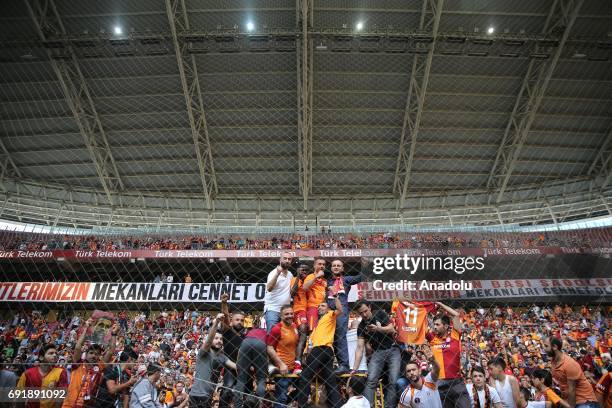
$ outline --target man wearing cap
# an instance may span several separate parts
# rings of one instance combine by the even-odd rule
[[[159,381],[161,374],[161,366],[154,364],[150,364],[147,368],[146,375],[139,381],[135,385],[131,394],[129,408],[161,408],[165,405],[161,404],[158,399],[158,392],[155,384]]]

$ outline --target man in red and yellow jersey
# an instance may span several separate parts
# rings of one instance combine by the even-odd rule
[[[111,330],[111,335],[110,342],[107,346],[106,352],[102,356],[103,346],[99,344],[90,345],[86,352],[84,361],[81,357],[83,345],[88,329],[91,325],[93,319],[87,319],[84,329],[75,346],[73,357],[73,364],[66,398],[62,404],[62,408],[83,408],[90,404],[90,401],[96,397],[99,385],[102,380],[105,366],[110,360],[113,354],[116,344],[119,326],[115,323]]]
[[[58,360],[57,349],[54,344],[45,344],[39,353],[39,364],[26,370],[21,376],[17,384],[17,388],[23,389],[28,388],[40,388],[45,389],[66,388],[68,385],[68,379],[66,370],[64,368],[55,366]],[[26,403],[26,408],[51,408],[55,407],[59,404],[51,400],[43,400],[39,401],[30,401]]]
[[[324,381],[327,394],[327,402],[331,408],[339,408],[341,404],[339,391],[337,384],[336,376],[333,369],[334,353],[332,348],[336,329],[336,319],[343,312],[343,307],[337,294],[334,297],[336,309],[332,310],[325,301],[320,304],[318,308],[319,318],[318,323],[311,335],[310,340],[312,344],[312,349],[308,356],[305,366],[300,378],[298,386],[297,400],[300,406],[306,406],[310,392],[311,382],[316,375]]]
[[[314,272],[308,275],[304,281],[303,289],[307,292],[308,297],[307,302],[307,315],[309,330],[312,331],[316,327],[318,320],[318,306],[325,301],[327,292],[327,281],[324,276],[325,272],[326,261],[322,258],[315,258],[314,263]]]
[[[281,321],[272,328],[266,339],[267,349],[268,354],[271,360],[278,369],[281,375],[286,375],[295,368],[296,352],[296,347],[299,338],[297,328],[294,322],[294,312],[290,306],[286,305],[281,308]],[[275,381],[276,407],[283,407],[290,402],[288,399],[288,387],[294,382],[294,378],[282,377],[275,378]]]
[[[461,334],[462,326],[459,312],[448,306],[440,302],[435,303],[449,314],[440,314],[435,317],[433,321],[433,329],[426,336],[434,357],[440,367],[440,379],[439,388],[442,404],[444,408],[469,408],[471,404],[468,392],[464,382],[461,376],[461,367],[460,363],[461,353]]]
[[[295,351],[295,363],[294,374],[300,374],[302,370],[301,361],[308,334],[308,327],[306,311],[307,307],[307,292],[303,289],[304,282],[310,271],[309,265],[305,264],[299,264],[297,271],[297,276],[291,279],[291,287],[290,291],[293,302],[293,312],[295,324],[298,328],[300,333],[299,342]]]

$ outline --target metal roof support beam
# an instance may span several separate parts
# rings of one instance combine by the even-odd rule
[[[54,71],[60,83],[63,93],[86,144],[102,186],[111,205],[113,201],[112,193],[125,189],[121,179],[108,142],[107,137],[74,51],[71,45],[65,45],[59,48],[47,48],[47,52]],[[40,39],[45,43],[57,36],[65,36],[66,32],[53,0],[24,0],[30,16]]]
[[[197,68],[195,55],[188,53],[189,43],[179,44],[177,31],[189,30],[189,23],[186,6],[184,0],[166,0],[166,9],[181,81],[182,89],[185,99],[187,112],[196,153],[200,177],[203,189],[204,198],[207,209],[212,209],[214,197],[218,193],[218,189],[213,161],[211,145]]]
[[[493,167],[490,172],[487,187],[497,191],[496,203],[501,202],[508,183],[526,140],[553,73],[583,2],[583,0],[555,0],[545,26],[545,32],[562,28],[563,32],[558,45],[551,59],[532,59],[529,65],[499,148],[496,157]]]
[[[607,212],[611,215],[612,215],[612,210],[608,204],[607,201],[603,195],[600,196],[600,197],[603,204]]]
[[[558,221],[552,209],[548,200],[545,200],[544,202],[553,221],[555,225],[558,225]]]
[[[299,35],[297,42],[297,90],[298,140],[299,186],[299,191],[303,199],[303,209],[308,211],[308,199],[312,191],[313,122],[313,40],[309,34],[313,24],[313,6],[314,0],[296,0],[298,29]]]
[[[7,190],[4,184],[4,181],[7,177],[11,178],[21,178],[21,173],[19,169],[16,165],[4,143],[0,137],[0,186],[4,191],[8,191]]]
[[[588,175],[596,176],[600,176],[604,178],[604,183],[600,186],[603,191],[612,181],[612,130],[610,130],[606,136],[604,141],[588,171]]]
[[[394,194],[399,197],[400,208],[403,208],[407,194],[416,147],[417,140],[424,106],[425,96],[429,80],[434,51],[444,0],[424,0],[422,8],[420,23],[420,31],[428,31],[428,41],[421,42],[415,41],[416,50],[413,61],[403,123],[395,174],[393,190]]]

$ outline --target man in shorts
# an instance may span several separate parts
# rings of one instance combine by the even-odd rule
[[[309,265],[303,263],[298,266],[297,272],[297,276],[291,279],[291,297],[293,300],[294,323],[298,328],[300,335],[296,350],[293,374],[299,374],[302,372],[301,361],[308,333],[308,324],[306,311],[307,307],[307,294],[303,287],[304,282],[310,271]]]

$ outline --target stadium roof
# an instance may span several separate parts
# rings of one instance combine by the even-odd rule
[[[225,225],[276,226],[299,225],[475,225],[553,223],[612,214],[612,1],[521,1],[290,0],[132,1],[52,1],[3,2],[0,67],[0,218],[50,225],[95,226],[164,226],[179,227]]]

